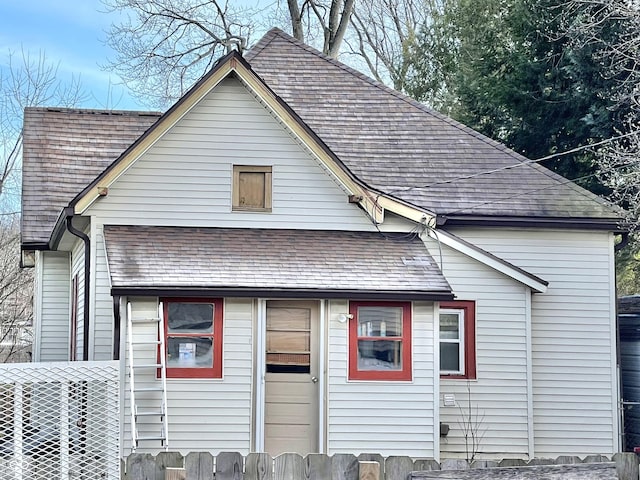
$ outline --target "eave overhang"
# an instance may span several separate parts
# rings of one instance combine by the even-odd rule
[[[202,297],[250,297],[273,298],[302,299],[342,299],[347,298],[353,300],[382,300],[425,301],[448,301],[454,299],[454,294],[446,292],[411,291],[377,290],[366,291],[362,290],[303,289],[241,288],[219,288],[193,287],[185,288],[180,286],[159,288],[150,286],[143,287],[115,287],[111,289],[111,296],[139,296],[197,298]]]
[[[549,284],[550,283],[514,265],[464,240],[449,232],[442,230],[437,230],[429,229],[428,235],[435,240],[451,248],[492,268],[525,285],[537,293],[545,293]]]
[[[368,186],[354,175],[302,119],[278,96],[261,79],[241,55],[234,51],[219,60],[212,70],[162,116],[159,120],[71,202],[75,214],[82,214],[100,197],[108,195],[109,187],[130,168],[133,163],[159,140],[162,136],[223,80],[233,74],[250,90],[253,95],[267,106],[313,155],[324,164],[329,172],[357,202],[376,224],[383,223],[385,206],[407,212],[415,210],[402,202],[390,198]],[[422,218],[426,216],[430,220],[436,216],[429,212],[421,211],[418,216]]]
[[[442,226],[446,225],[447,227],[460,226],[501,227],[534,228],[566,229],[599,230],[610,231],[614,233],[622,233],[628,230],[622,224],[622,218],[586,218],[556,217],[526,217],[502,216],[458,215],[438,215],[436,222],[438,226]]]

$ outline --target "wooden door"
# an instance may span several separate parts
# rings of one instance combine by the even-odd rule
[[[319,392],[318,345],[318,303],[310,301],[267,301],[266,339],[265,414],[265,450],[273,456],[286,452],[305,454],[318,452],[318,398]]]

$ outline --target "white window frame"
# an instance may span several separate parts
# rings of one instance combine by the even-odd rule
[[[440,309],[439,314],[440,316],[444,314],[457,315],[458,319],[458,327],[459,337],[456,339],[444,339],[439,333],[439,339],[440,343],[449,343],[458,344],[459,358],[459,362],[460,370],[440,370],[440,375],[465,375],[465,350],[466,346],[465,339],[465,313],[464,309],[447,308],[449,309]],[[440,328],[440,317],[439,319],[439,330]]]

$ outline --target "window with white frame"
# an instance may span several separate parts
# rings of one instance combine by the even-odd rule
[[[442,378],[457,379],[476,379],[475,319],[475,302],[471,301],[440,302],[439,319],[440,365],[440,374]]]

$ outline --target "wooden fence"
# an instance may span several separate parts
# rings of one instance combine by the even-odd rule
[[[412,472],[421,471],[483,469],[494,467],[514,467],[538,465],[556,465],[581,464],[580,468],[585,469],[584,464],[593,464],[594,469],[601,468],[603,462],[614,462],[619,480],[638,480],[638,456],[630,453],[615,454],[612,459],[602,456],[591,456],[584,458],[565,456],[554,459],[534,459],[528,462],[521,460],[477,461],[470,465],[465,460],[443,460],[441,464],[432,459],[414,459],[398,456],[385,458],[377,454],[362,454],[357,457],[349,454],[337,454],[330,456],[319,454],[311,454],[304,457],[296,454],[283,454],[274,459],[266,453],[252,453],[245,457],[235,452],[220,453],[215,457],[205,452],[193,452],[183,457],[180,453],[164,452],[154,456],[147,454],[131,454],[122,465],[122,480],[409,480]]]

